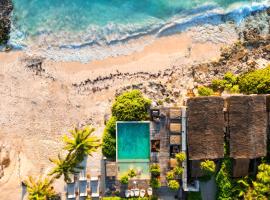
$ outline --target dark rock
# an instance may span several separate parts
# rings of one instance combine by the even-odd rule
[[[0,38],[0,45],[6,45],[9,39],[9,35],[11,26],[11,23],[10,16],[13,9],[12,3],[11,0],[1,0],[0,3]]]

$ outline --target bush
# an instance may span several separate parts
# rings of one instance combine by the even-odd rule
[[[203,86],[199,86],[201,87],[198,87],[198,92],[199,96],[210,96],[214,94],[214,92],[211,88]]]
[[[150,181],[150,186],[155,189],[162,187],[161,186],[160,180],[158,178],[154,178],[152,177]]]
[[[202,200],[201,193],[199,192],[188,192],[188,200]]]
[[[121,200],[121,197],[103,197],[102,200]]]
[[[117,97],[112,107],[112,115],[115,116],[118,121],[134,121],[147,120],[149,117],[148,113],[148,109],[149,109],[151,104],[151,100],[148,99],[143,97],[142,93],[138,90],[131,90],[133,91],[123,93],[123,94]]]
[[[128,176],[131,178],[135,177],[137,174],[135,170],[134,169],[130,169],[128,173]]]
[[[123,175],[120,179],[120,183],[123,184],[128,184],[129,178],[127,175]]]
[[[168,181],[171,180],[175,179],[175,175],[173,170],[172,170],[168,172],[167,171],[166,178]]]
[[[115,117],[113,115],[108,121],[106,124],[105,130],[106,128],[107,132],[114,136],[116,135],[116,121],[117,121]]]
[[[107,157],[108,158],[115,158],[116,152],[116,140],[115,136],[113,136],[106,130],[108,129],[105,129],[103,134],[102,151],[103,155]]]
[[[211,179],[211,177],[215,174],[216,168],[216,166],[214,162],[209,160],[205,160],[207,161],[201,162],[200,167],[203,172],[204,176],[201,180],[203,181],[207,181]]]
[[[168,183],[168,186],[171,190],[176,191],[180,188],[180,185],[178,181],[174,180],[170,180]]]
[[[182,164],[180,163],[186,160],[186,154],[183,152],[179,152],[181,153],[177,153],[175,156],[176,160],[177,160],[178,164]]]
[[[160,176],[160,166],[157,164],[153,164],[150,166],[150,170],[151,176],[156,177]]]
[[[252,72],[249,72],[240,76],[239,79],[238,83],[239,85],[240,91],[247,94],[265,94],[270,93],[270,66],[267,67],[263,69],[259,69]]]
[[[174,168],[173,171],[175,176],[181,176],[183,172],[183,168],[178,166]]]

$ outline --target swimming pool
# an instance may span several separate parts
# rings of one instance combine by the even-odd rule
[[[149,172],[150,150],[150,122],[117,122],[117,155],[118,173],[118,177],[122,176],[130,170],[128,169],[135,169],[140,174],[136,178],[146,179],[149,178]]]

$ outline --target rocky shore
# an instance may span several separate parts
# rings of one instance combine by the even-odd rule
[[[13,9],[12,1],[10,0],[1,0],[0,3],[0,38],[0,45],[6,45],[9,39],[9,35],[11,26],[11,21],[10,16]]]

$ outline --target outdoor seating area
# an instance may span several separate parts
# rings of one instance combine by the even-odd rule
[[[85,174],[85,171],[82,170],[79,174],[73,176],[71,182],[67,183],[66,190],[66,196],[68,200],[81,199],[85,199],[86,197],[97,198],[97,200],[100,196],[100,178],[98,177],[91,177],[90,179],[90,176]]]
[[[147,188],[146,190],[144,189],[134,188],[136,189],[125,190],[125,196],[126,198],[133,197],[140,197],[142,198],[147,196],[151,196],[153,195],[153,191],[152,188]]]

